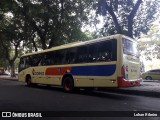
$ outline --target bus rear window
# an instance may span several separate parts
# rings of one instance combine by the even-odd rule
[[[132,41],[125,38],[122,39],[123,47],[123,53],[129,55],[138,56],[137,45],[136,43],[132,42]]]

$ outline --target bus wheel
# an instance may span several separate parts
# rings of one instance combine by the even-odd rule
[[[30,76],[27,76],[26,79],[27,86],[32,86],[32,81]]]
[[[67,92],[73,92],[74,87],[74,83],[72,78],[68,77],[66,77],[63,82],[63,89]]]
[[[148,80],[152,80],[152,77],[148,76],[144,79]]]

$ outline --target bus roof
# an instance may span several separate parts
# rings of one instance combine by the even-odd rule
[[[23,55],[21,56],[23,57],[32,55],[44,53],[57,50],[68,48],[79,46],[93,43],[103,41],[105,40],[116,39],[120,37],[125,37],[130,38],[124,35],[118,34],[116,34],[114,35],[104,37],[91,40],[85,41],[79,41],[71,43],[61,45],[53,47],[49,49],[44,50],[36,52],[30,53]]]

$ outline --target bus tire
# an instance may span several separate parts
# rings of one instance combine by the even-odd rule
[[[28,85],[29,87],[32,86],[32,82],[31,77],[30,75],[27,75],[26,78],[27,87]]]
[[[67,92],[71,92],[69,93],[73,92],[74,88],[74,82],[72,78],[68,77],[64,78],[63,85],[63,89]]]
[[[148,80],[152,80],[152,77],[150,76],[148,76],[144,79]]]

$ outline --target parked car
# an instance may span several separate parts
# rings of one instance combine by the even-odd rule
[[[4,73],[0,73],[0,75],[10,75],[10,72],[6,71],[2,72]]]
[[[6,75],[10,75],[10,72],[9,71],[5,71],[4,74]]]
[[[142,78],[148,80],[160,80],[160,69],[153,69],[155,70],[150,70],[146,72],[142,73]]]

